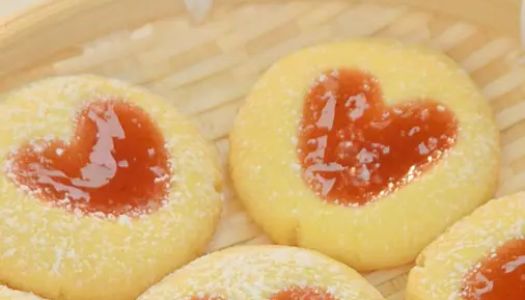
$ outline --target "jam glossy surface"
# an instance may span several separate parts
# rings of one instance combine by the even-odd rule
[[[307,288],[294,287],[287,289],[276,294],[271,297],[270,300],[335,300],[337,299],[327,292],[317,288]]]
[[[525,239],[521,240],[511,240],[496,250],[494,254],[490,255],[481,262],[481,264],[468,273],[464,281],[462,289],[462,295],[464,300],[521,300],[525,299]]]
[[[346,205],[362,205],[379,196],[385,195],[410,182],[441,157],[446,150],[454,145],[456,140],[457,124],[454,114],[444,106],[430,99],[418,99],[393,106],[385,106],[379,82],[371,75],[358,70],[340,69],[322,74],[311,87],[304,102],[303,115],[298,136],[298,153],[303,171],[303,178],[316,193],[328,201]]]
[[[79,210],[84,213],[100,213],[118,215],[148,212],[159,207],[167,195],[171,175],[163,135],[145,112],[139,108],[121,101],[101,101],[87,104],[78,115],[74,137],[71,141],[53,140],[33,140],[22,146],[8,157],[6,171],[10,178],[25,190],[41,199],[71,210]]]

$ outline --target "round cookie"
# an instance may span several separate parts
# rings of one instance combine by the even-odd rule
[[[448,58],[430,50],[386,40],[363,39],[308,48],[284,58],[271,67],[256,84],[237,116],[231,136],[231,175],[240,198],[253,218],[275,242],[314,249],[340,260],[361,271],[397,266],[412,261],[418,253],[449,225],[489,199],[495,189],[499,160],[498,132],[488,105],[467,74]]]
[[[525,298],[525,193],[520,193],[492,200],[455,224],[422,252],[417,259],[416,266],[410,271],[406,295],[408,300],[424,300],[429,299],[442,300],[520,300]]]
[[[361,300],[384,299],[372,286],[355,271],[340,263],[313,251],[298,248],[281,246],[239,246],[215,252],[200,258],[169,275],[138,298],[140,300],[213,300],[242,300],[246,299],[255,300],[295,300],[305,299],[312,300]]]
[[[144,90],[117,81],[91,76],[74,76],[48,79],[34,83],[10,94],[0,106],[1,121],[0,128],[0,255],[0,281],[20,290],[31,291],[49,299],[134,299],[149,286],[170,272],[200,254],[213,233],[221,208],[221,180],[215,153],[193,127],[167,101]]]
[[[27,293],[11,289],[8,287],[1,285],[0,286],[0,299],[5,300],[44,300],[44,299],[34,295],[35,294]]]

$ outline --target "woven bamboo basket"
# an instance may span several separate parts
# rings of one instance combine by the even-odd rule
[[[318,0],[217,0],[209,16],[202,22],[197,22],[187,13],[183,0],[56,0],[46,2],[10,19],[0,22],[0,95],[29,81],[47,76],[83,73],[91,73],[118,78],[146,87],[164,96],[197,124],[204,136],[215,144],[223,159],[224,170],[227,170],[228,135],[235,115],[245,96],[260,74],[278,58],[305,46],[360,36],[375,36],[396,38],[405,42],[422,44],[442,50],[467,70],[483,92],[493,108],[502,136],[503,164],[498,194],[506,194],[525,188],[525,60],[519,41],[519,0],[408,0],[386,1]],[[270,242],[251,221],[238,202],[225,173],[229,188],[224,213],[215,237],[209,246],[209,251],[239,244],[262,244]],[[393,269],[364,274],[389,300],[402,299],[409,265]]]

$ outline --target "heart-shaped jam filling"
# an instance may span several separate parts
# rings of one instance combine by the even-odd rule
[[[77,117],[76,130],[72,141],[38,139],[28,142],[9,155],[6,166],[6,173],[16,184],[37,197],[61,207],[85,213],[99,213],[115,215],[145,213],[160,207],[167,195],[171,176],[163,135],[145,112],[136,106],[120,101],[102,101],[90,103],[84,107]]]
[[[385,195],[410,182],[441,157],[446,150],[455,144],[457,129],[457,123],[453,113],[444,106],[428,99],[419,99],[394,106],[385,106],[378,81],[372,75],[357,70],[342,69],[322,74],[310,89],[305,100],[302,121],[299,131],[298,153],[303,169],[303,176],[305,180],[314,191],[328,201],[348,205],[362,205],[379,196]]]
[[[525,299],[525,240],[511,240],[499,248],[471,270],[465,278],[461,292],[463,299],[468,300],[521,300]]]

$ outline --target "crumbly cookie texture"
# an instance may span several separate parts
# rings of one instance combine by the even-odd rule
[[[356,272],[348,267],[321,254],[308,250],[298,248],[281,246],[239,246],[216,252],[200,258],[169,275],[138,298],[140,300],[188,300],[200,297],[210,297],[207,299],[238,300],[250,299],[255,300],[268,300],[280,292],[292,288],[314,288],[327,293],[334,299],[341,300],[376,300],[385,299],[371,285]]]
[[[495,190],[499,163],[499,134],[489,106],[468,75],[446,56],[426,49],[385,40],[363,39],[308,48],[278,61],[256,84],[237,117],[230,138],[231,143],[230,164],[233,181],[240,198],[253,218],[276,243],[299,246],[314,249],[340,260],[361,271],[397,266],[414,260],[420,251],[452,223],[488,200]],[[305,98],[314,82],[325,72],[343,68],[363,71],[375,77],[381,88],[384,101],[387,105],[396,105],[417,99],[430,99],[442,104],[453,113],[457,121],[456,143],[430,168],[415,178],[410,183],[360,206],[344,205],[327,201],[309,187],[303,179],[303,167],[298,157],[298,132],[301,122]]]
[[[163,99],[140,88],[130,86],[119,81],[86,75],[54,78],[39,81],[11,93],[0,106],[0,165],[2,169],[0,175],[0,281],[20,290],[26,290],[51,299],[132,299],[170,272],[198,255],[212,235],[220,214],[221,204],[221,178],[215,153],[187,120]],[[91,102],[106,100],[125,101],[145,111],[156,124],[164,137],[171,173],[168,193],[160,208],[138,216],[97,214],[84,214],[78,211],[69,211],[36,198],[10,180],[7,157],[21,145],[35,139],[58,139],[69,141],[74,134],[76,117],[79,111]]]
[[[419,256],[415,266],[410,272],[407,289],[407,300],[414,300],[439,299],[456,300],[463,299],[461,293],[463,281],[467,273],[485,258],[506,242],[512,240],[525,239],[525,192],[516,194],[492,200],[455,224],[425,249]]]

